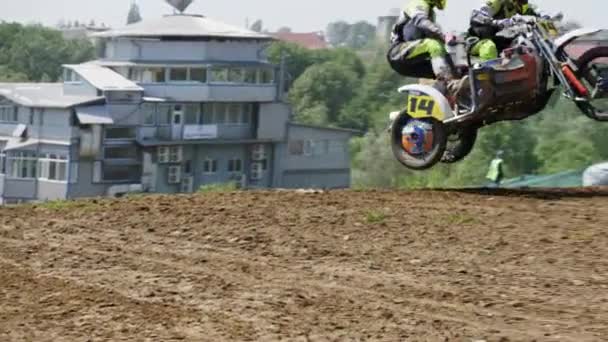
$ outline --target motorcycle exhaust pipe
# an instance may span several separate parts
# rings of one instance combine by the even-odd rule
[[[589,96],[589,91],[576,76],[568,64],[563,64],[561,69],[563,73],[566,77],[569,82],[575,89],[580,96],[587,97]]]

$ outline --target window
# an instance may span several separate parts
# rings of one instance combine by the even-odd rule
[[[253,114],[253,104],[246,104],[245,103],[244,108],[242,123],[244,124],[248,124],[251,122],[251,118]]]
[[[103,181],[116,182],[139,181],[140,175],[140,167],[136,165],[114,165],[103,163],[102,172]]]
[[[6,158],[7,162],[10,166],[11,172],[11,177],[15,178],[26,179],[32,179],[36,178],[37,174],[37,158],[36,153],[32,152],[18,152],[10,155]]]
[[[0,153],[0,174],[4,175],[6,172],[6,167],[5,163],[6,155],[4,153]]]
[[[274,70],[267,68],[260,70],[260,82],[258,83],[265,84],[270,84],[274,83]]]
[[[10,105],[0,105],[0,122],[7,122],[11,123],[18,122],[18,107]]]
[[[228,118],[227,123],[230,124],[240,124],[242,119],[242,114],[243,106],[239,104],[232,104],[228,105]]]
[[[136,131],[135,127],[116,127],[112,128],[105,128],[105,140],[132,140],[136,138]]]
[[[306,156],[312,156],[313,153],[314,143],[312,140],[306,140],[304,143],[303,154]]]
[[[187,174],[191,174],[192,172],[192,162],[191,160],[187,160],[184,165],[184,173]]]
[[[171,68],[169,74],[169,81],[172,82],[181,82],[188,81],[188,69],[186,68]]]
[[[200,105],[198,104],[188,104],[186,105],[185,106],[185,124],[193,125],[195,124],[199,124],[200,109]]]
[[[228,82],[228,69],[222,68],[215,68],[211,69],[211,81],[214,82],[223,83]]]
[[[251,121],[251,117],[253,109],[253,104],[231,103],[207,103],[203,105],[203,110],[204,114],[201,121],[203,125],[218,124],[241,125],[248,125]]]
[[[193,81],[197,82],[206,83],[207,81],[207,69],[203,68],[191,68],[190,71],[190,80]]]
[[[244,69],[244,83],[251,84],[256,84],[257,82],[257,69],[253,68],[248,68]]]
[[[219,124],[223,124],[227,121],[226,120],[227,105],[223,103],[215,103],[213,106],[213,110],[214,116],[213,114],[214,119],[214,123]]]
[[[165,69],[161,68],[146,68],[148,69],[144,69],[143,77],[142,81],[148,83],[164,83],[168,80],[167,79],[165,75]]]
[[[233,83],[243,83],[244,81],[244,72],[242,68],[230,68],[228,74],[228,82]]]
[[[165,82],[165,68],[160,68],[151,67],[147,68],[132,68],[129,73],[129,79],[136,82],[149,83],[161,83]]]
[[[141,108],[141,112],[143,117],[143,121],[144,125],[155,125],[156,123],[156,104],[147,103],[143,104]]]
[[[230,159],[228,163],[228,172],[233,173],[238,173],[242,172],[242,160],[240,159]]]
[[[183,152],[181,146],[159,146],[158,149],[158,163],[180,163],[183,158]]]
[[[41,158],[39,160],[38,177],[43,180],[61,181],[63,182],[67,181],[68,177],[68,161],[66,156],[64,156],[53,154],[46,154]]]
[[[137,155],[135,146],[106,146],[104,149],[104,159],[136,159]]]
[[[217,173],[218,169],[218,161],[216,160],[207,158],[203,163],[203,173],[206,174],[213,174]]]
[[[296,156],[300,156],[304,154],[304,142],[300,140],[293,140],[295,141],[290,141],[288,145],[289,154],[292,155]]]
[[[158,106],[158,123],[161,125],[168,125],[171,123],[172,109],[173,106],[168,104],[162,104]]]

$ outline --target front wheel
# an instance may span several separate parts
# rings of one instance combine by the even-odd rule
[[[441,162],[449,164],[458,162],[462,160],[469,155],[472,151],[474,147],[477,137],[477,129],[473,128],[468,128],[460,131],[449,136],[448,139],[446,150],[441,158]]]
[[[393,123],[391,131],[391,143],[394,156],[401,164],[410,169],[417,170],[425,170],[430,168],[439,162],[444,154],[447,142],[447,136],[445,127],[443,123],[434,118],[415,119],[408,115],[407,111],[403,111],[397,117]]]

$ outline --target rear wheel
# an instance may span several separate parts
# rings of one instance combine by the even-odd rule
[[[467,128],[453,134],[448,137],[447,142],[446,150],[443,155],[441,159],[441,163],[454,163],[458,162],[462,160],[470,154],[474,147],[477,137],[477,129],[473,128]]]
[[[603,121],[608,121],[608,47],[602,46],[590,50],[577,59],[575,63],[579,66],[578,76],[583,82],[585,86],[589,89],[591,94],[588,102],[577,102],[578,107],[588,116],[594,119],[599,119]]]
[[[444,124],[433,118],[415,119],[408,115],[407,111],[402,111],[393,123],[391,133],[391,143],[394,156],[398,161],[406,167],[415,170],[422,170],[429,169],[440,161],[445,152],[447,141],[447,136]]]

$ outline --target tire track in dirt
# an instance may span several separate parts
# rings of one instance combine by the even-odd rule
[[[0,256],[11,260],[30,273],[82,287],[90,286],[130,301],[172,308],[176,321],[168,324],[185,331],[184,336],[200,336],[200,326],[220,340],[331,340],[441,340],[468,341],[475,338],[510,341],[548,340],[599,341],[608,331],[601,317],[608,316],[606,282],[608,237],[602,228],[608,226],[606,198],[551,197],[547,199],[455,193],[389,192],[336,192],[313,194],[262,192],[170,197],[166,196],[81,202],[66,210],[50,210],[38,206],[27,212],[22,208],[0,209]],[[149,333],[157,328],[140,319],[141,330]],[[189,322],[188,311],[206,319]],[[26,290],[35,294],[43,289],[33,288]],[[379,217],[378,222],[368,222],[370,217]],[[14,292],[0,285],[0,291]]]

